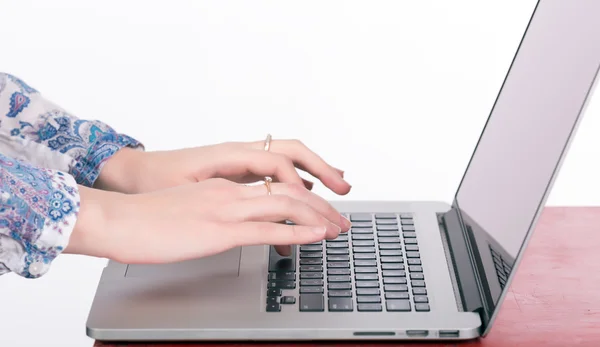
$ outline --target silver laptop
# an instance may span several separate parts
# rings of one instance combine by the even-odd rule
[[[99,340],[143,341],[196,340],[335,340],[469,339],[487,335],[492,326],[549,192],[592,90],[600,64],[600,0],[540,0],[537,5],[452,203],[435,202],[341,201],[333,205],[352,219],[353,227],[349,233],[321,243],[295,246],[292,257],[281,257],[268,246],[243,247],[204,259],[164,265],[132,265],[110,262],[103,272],[87,323],[87,335]]]

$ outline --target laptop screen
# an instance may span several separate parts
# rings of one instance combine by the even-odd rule
[[[476,257],[483,269],[483,289],[490,315],[496,307],[524,243],[549,192],[550,187],[592,87],[600,64],[600,1],[581,1],[541,0],[536,8],[457,192],[454,204],[458,209],[465,225],[475,242]]]

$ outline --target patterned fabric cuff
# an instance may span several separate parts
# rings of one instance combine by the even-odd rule
[[[36,167],[30,164],[0,154],[0,274],[10,271],[27,278],[37,278],[48,272],[51,263],[67,246],[71,234],[75,226],[80,205],[79,193],[74,178],[59,171]]]
[[[11,141],[18,142],[19,146],[12,146],[13,153],[8,153],[14,157],[26,159],[38,165],[70,173],[75,179],[77,183],[85,186],[92,187],[106,161],[122,148],[127,147],[143,150],[143,145],[133,138],[123,134],[117,133],[114,129],[100,121],[79,119],[43,97],[39,92],[18,78],[12,75],[0,73],[0,114],[0,134]],[[55,156],[60,153],[61,159]]]

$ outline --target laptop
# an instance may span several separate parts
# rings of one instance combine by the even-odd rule
[[[295,246],[291,257],[280,257],[269,245],[237,248],[211,257],[177,263],[156,265],[129,265],[110,261],[102,274],[87,322],[87,335],[97,340],[140,341],[178,341],[226,340],[230,341],[307,340],[463,340],[485,336],[491,329],[577,126],[596,79],[600,64],[600,1],[540,0],[537,4],[452,203],[412,201],[335,201],[334,206],[354,223],[351,230],[335,239],[313,244]]]

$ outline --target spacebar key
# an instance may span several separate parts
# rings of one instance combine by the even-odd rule
[[[324,311],[324,298],[323,294],[300,294],[299,307],[300,311],[311,312],[320,312]]]
[[[296,263],[295,259],[296,247],[292,245],[292,251],[289,257],[282,256],[278,254],[274,247],[275,246],[270,246],[269,253],[269,272],[296,272]]]

